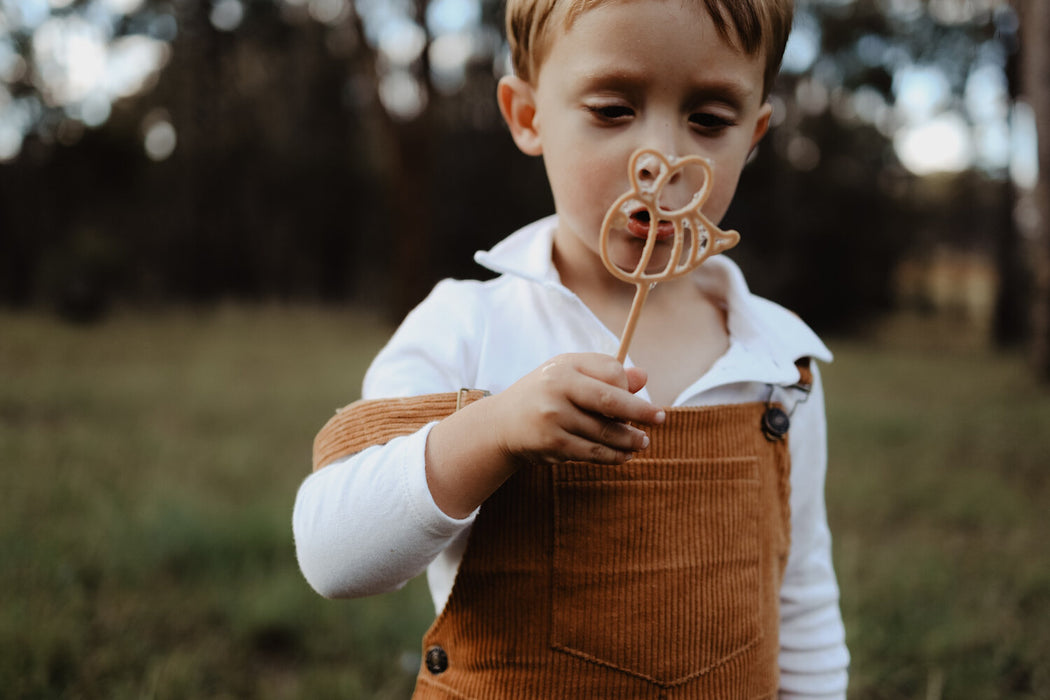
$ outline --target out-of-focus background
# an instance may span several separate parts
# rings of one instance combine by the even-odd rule
[[[22,698],[403,698],[410,695],[421,635],[433,613],[422,580],[395,594],[356,601],[324,601],[307,588],[295,565],[289,518],[296,487],[308,470],[311,437],[336,407],[357,398],[362,372],[399,319],[443,276],[483,276],[470,255],[552,209],[540,162],[517,153],[498,117],[493,93],[507,65],[498,0],[0,0],[0,592],[0,696]],[[1043,0],[801,0],[774,101],[774,127],[749,166],[725,225],[743,232],[733,253],[756,291],[794,309],[827,338],[837,360],[826,367],[831,458],[827,496],[853,663],[851,698],[1050,698],[1050,162],[1050,5]]]

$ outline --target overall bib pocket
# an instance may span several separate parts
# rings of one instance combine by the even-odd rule
[[[637,459],[616,467],[577,463],[560,464],[554,468],[551,646],[555,649],[669,687],[695,678],[747,650],[760,639],[760,489],[757,457],[707,459]]]

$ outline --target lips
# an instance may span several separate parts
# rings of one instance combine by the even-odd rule
[[[627,229],[629,233],[639,238],[645,239],[649,237],[651,226],[651,218],[649,210],[645,209],[641,209],[631,214],[628,219]],[[658,241],[674,236],[675,231],[674,224],[670,221],[664,220],[660,220],[656,227],[656,237]]]

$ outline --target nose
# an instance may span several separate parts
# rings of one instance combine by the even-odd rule
[[[664,175],[667,169],[667,164],[653,153],[647,152],[640,156],[635,163],[635,173],[637,181],[645,191],[652,192],[657,185],[657,183]],[[671,183],[679,178],[680,174],[676,172],[671,175]],[[671,154],[663,154],[669,158],[674,158]]]
[[[673,211],[688,205],[701,195],[706,179],[706,172],[695,163],[689,162],[676,166],[676,157],[670,153],[662,152],[663,158],[659,157],[655,151],[650,150],[641,154],[634,162],[635,177],[639,190],[652,196],[664,211]]]
[[[655,100],[647,110],[640,125],[641,129],[637,132],[638,140],[637,146],[654,150],[662,154],[673,162],[676,156],[685,156],[691,148],[693,131],[682,119],[678,107],[659,100]],[[659,175],[655,172],[654,177]]]

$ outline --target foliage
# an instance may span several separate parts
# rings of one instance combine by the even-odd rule
[[[421,580],[396,594],[355,601],[326,601],[311,591],[297,570],[289,522],[295,490],[308,469],[311,436],[335,408],[355,398],[361,374],[389,330],[372,316],[332,310],[224,307],[151,316],[121,312],[94,326],[69,326],[38,315],[0,314],[0,463],[0,587],[6,595],[0,614],[0,683],[9,697],[195,698],[403,698],[409,694],[421,636],[434,611]],[[1050,571],[1046,561],[1050,401],[1030,385],[1018,359],[968,350],[946,329],[922,321],[860,342],[831,342],[837,360],[825,368],[831,442],[828,502],[851,652],[853,700],[891,700],[920,697],[1003,700],[1047,697],[1050,692]]]
[[[17,56],[24,70],[0,72],[0,123],[20,104],[35,120],[16,158],[0,166],[0,303],[16,306],[54,304],[64,309],[106,309],[110,300],[349,299],[401,316],[442,277],[486,274],[470,264],[470,255],[552,208],[540,161],[517,153],[501,125],[492,94],[503,65],[500,2],[417,0],[192,1],[176,4],[128,1],[123,15],[108,17],[99,31],[110,50],[129,37],[152,41],[159,67],[135,96],[108,96],[102,122],[91,121],[101,96],[67,90],[65,103],[46,80],[31,25],[10,20],[0,41],[0,55]],[[968,78],[981,69],[1006,77],[1016,45],[1016,18],[1002,2],[799,0],[796,48],[774,95],[778,123],[749,168],[727,223],[740,229],[749,248],[738,255],[756,288],[793,307],[820,328],[843,328],[883,311],[892,302],[891,272],[899,259],[932,240],[953,244],[978,238],[989,251],[1008,231],[942,223],[939,203],[921,200],[916,179],[901,168],[893,140],[905,123],[897,104],[904,72],[935,67],[949,84],[935,109],[966,110]],[[50,13],[53,20],[102,21],[96,3],[74,3]],[[81,256],[85,238],[103,241],[112,253],[103,261]],[[1003,193],[985,209],[1010,211],[1009,191]],[[1002,165],[983,163],[985,177],[1002,180]],[[459,25],[438,10],[459,7]]]

